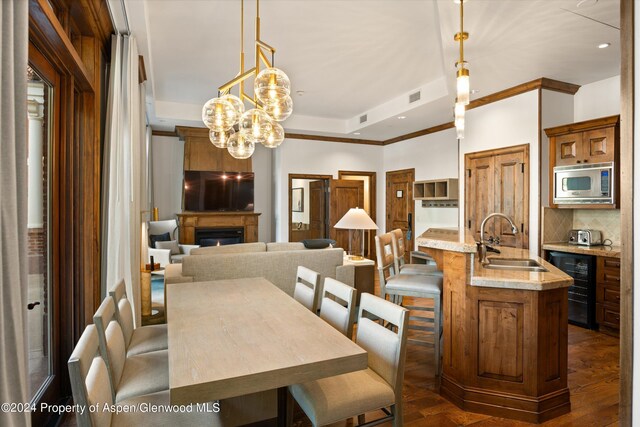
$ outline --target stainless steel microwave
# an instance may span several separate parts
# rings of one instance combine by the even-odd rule
[[[554,180],[553,185],[554,191],[553,202],[556,204],[612,204],[614,197],[614,163],[611,162],[586,165],[580,165],[560,166],[554,167]]]

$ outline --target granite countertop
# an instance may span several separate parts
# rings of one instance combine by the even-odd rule
[[[495,288],[540,291],[568,287],[573,284],[573,279],[569,276],[549,263],[525,249],[519,249],[497,246],[501,254],[490,253],[489,257],[533,259],[546,268],[548,272],[540,272],[487,269],[482,266],[476,254],[477,246],[472,234],[465,230],[451,229],[429,229],[416,239],[419,247],[429,248],[455,252],[468,253],[472,255],[473,265],[471,272],[470,282],[471,286]]]
[[[552,242],[542,244],[542,249],[547,250],[553,250],[572,253],[607,257],[620,258],[621,248],[620,246],[590,246],[574,245],[563,242]]]

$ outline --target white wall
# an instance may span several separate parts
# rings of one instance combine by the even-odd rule
[[[252,157],[252,166],[254,174],[254,211],[260,213],[258,235],[259,241],[266,242],[273,241],[274,236],[273,219],[273,195],[274,187],[272,178],[273,174],[273,149],[267,148],[258,144]]]
[[[383,172],[411,168],[415,168],[415,177],[416,181],[433,179],[458,178],[457,166],[458,150],[455,128],[400,142],[383,147]],[[415,201],[415,226],[414,235],[418,236],[431,227],[458,227],[458,208],[423,208],[420,201]],[[385,172],[378,177],[378,200],[385,201]],[[383,231],[385,225],[384,204],[378,219],[378,224]]]
[[[574,122],[578,122],[603,117],[620,114],[620,76],[615,76],[610,78],[582,86],[574,96]]]
[[[310,218],[309,205],[309,184],[310,180],[306,179],[292,179],[292,188],[303,188],[303,212],[296,212],[292,211],[292,222],[295,223],[310,224],[309,216]]]
[[[176,214],[182,212],[182,196],[183,174],[184,150],[184,142],[179,140],[178,137],[152,136],[152,166],[153,188],[153,201],[159,212],[159,219],[163,220],[176,218]]]
[[[275,195],[275,235],[276,241],[288,241],[289,237],[288,224],[288,174],[318,174],[331,175],[337,180],[339,170],[362,171],[377,171],[380,178],[382,167],[382,147],[370,145],[336,143],[330,142],[305,140],[287,139],[275,150],[274,176],[276,184]],[[384,199],[377,198],[377,212],[384,212]],[[380,226],[380,217],[384,215],[378,214],[378,225]],[[379,188],[383,184],[377,183]]]
[[[540,131],[541,153],[541,186],[540,190],[542,207],[549,207],[549,139],[544,131],[544,129],[574,122],[574,96],[569,94],[546,90],[542,90],[541,97],[542,106],[541,111],[541,127]]]
[[[459,161],[459,176],[464,176],[464,155],[468,153],[524,144],[530,144],[530,177],[529,246],[533,255],[538,254],[539,206],[539,174],[538,109],[538,91],[532,91],[523,94],[467,111],[465,127],[465,137],[461,142]],[[459,211],[460,223],[464,222],[464,197],[459,202]],[[461,194],[464,194],[464,180],[460,180]]]

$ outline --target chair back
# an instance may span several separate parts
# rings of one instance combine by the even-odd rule
[[[320,296],[320,274],[303,266],[297,266],[296,282],[294,292],[294,299],[301,303],[315,314],[316,314],[318,309]]]
[[[332,278],[324,278],[323,295],[320,312],[320,317],[351,340],[353,330],[353,326],[355,318],[356,289]],[[343,301],[346,305],[338,301]]]
[[[405,262],[405,253],[406,251],[404,237],[403,233],[401,229],[396,229],[391,231],[392,243],[392,249],[394,260],[394,265],[395,271],[399,272],[401,267]]]
[[[376,250],[377,266],[379,275],[382,299],[386,297],[386,282],[388,277],[394,275],[396,271],[393,249],[392,233],[386,233],[375,237]]]
[[[170,237],[170,240],[177,240],[175,235],[175,231],[178,226],[176,219],[170,219],[172,220],[152,221],[148,221],[148,235],[159,235],[169,233]]]
[[[106,364],[98,352],[99,344],[98,333],[95,325],[87,325],[68,361],[68,367],[74,403],[86,408],[84,412],[76,411],[76,420],[79,427],[94,427],[111,426],[111,411],[101,411],[105,403],[111,405],[114,401],[112,396],[109,375]],[[100,410],[91,412],[87,409],[92,405],[98,405]]]
[[[126,358],[126,345],[123,331],[115,317],[115,305],[112,297],[108,296],[103,301],[94,316],[94,320],[97,330],[100,353],[106,364],[111,382],[112,397],[115,402],[116,399],[116,390],[122,375]]]
[[[114,286],[109,290],[109,294],[113,299],[115,306],[115,317],[121,326],[125,340],[126,347],[128,348],[133,334],[134,328],[133,312],[131,304],[127,297],[124,279],[122,279]]]
[[[409,310],[368,293],[363,293],[361,297],[356,338],[356,343],[368,352],[368,366],[387,382],[394,390],[396,397],[396,402],[401,401],[402,389],[406,351],[407,334],[409,315]],[[380,324],[373,321],[367,316],[363,316],[364,311],[397,327],[397,333]]]

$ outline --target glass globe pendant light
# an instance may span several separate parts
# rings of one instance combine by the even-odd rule
[[[228,94],[221,96],[220,99],[229,102],[233,107],[236,112],[237,116],[237,118],[236,122],[237,122],[245,111],[245,107],[244,104],[239,97],[236,96],[231,94]]]
[[[287,75],[282,70],[272,67],[268,67],[260,72],[255,79],[254,84],[254,92],[259,100],[266,104],[285,97],[290,94],[290,81]]]
[[[202,111],[202,119],[204,123],[209,129],[217,131],[225,131],[231,128],[238,120],[239,116],[234,107],[230,102],[219,98],[212,98],[204,104]]]
[[[273,125],[273,122],[267,113],[259,109],[252,109],[245,112],[242,116],[239,123],[240,133],[245,138],[254,143],[264,143],[272,129]]]
[[[293,105],[292,98],[288,95],[284,97],[273,101],[265,103],[264,110],[274,121],[283,121],[287,119],[292,113],[293,109]]]
[[[218,148],[227,148],[230,137],[235,134],[233,127],[226,131],[217,131],[210,129],[209,132],[209,138],[213,145]]]
[[[285,133],[283,128],[280,124],[273,122],[271,131],[268,133],[267,137],[263,143],[262,141],[262,145],[268,148],[275,148],[279,146],[283,142],[285,137]]]
[[[227,149],[231,156],[237,159],[246,159],[250,157],[254,153],[255,149],[255,143],[245,138],[242,133],[234,133],[229,139]]]

